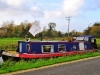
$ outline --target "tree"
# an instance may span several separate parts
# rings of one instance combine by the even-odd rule
[[[49,37],[52,37],[52,31],[54,31],[56,26],[56,23],[52,23],[54,22],[48,24],[48,26],[49,28],[47,34]]]
[[[59,30],[58,33],[58,37],[62,37],[63,35]]]
[[[83,34],[85,35],[89,35],[91,31],[91,28],[93,27],[88,26],[88,28],[84,30]]]
[[[95,35],[96,37],[100,37],[100,22],[96,22],[93,26],[91,30],[91,34]]]
[[[14,26],[14,21],[12,20],[11,22],[7,21],[3,22],[2,27],[3,25],[3,28],[7,31],[3,32],[6,34],[5,37],[14,37],[14,29],[15,31]]]
[[[96,24],[95,22],[93,26],[100,26],[100,23],[98,22],[96,22]]]
[[[46,36],[47,30],[45,25],[42,32],[43,37],[44,36]]]
[[[97,37],[100,37],[100,26],[93,26],[90,33],[91,34]]]
[[[54,22],[48,24],[48,26],[50,31],[55,30],[56,24],[57,23],[52,23]]]
[[[77,33],[76,35],[77,31],[76,30],[72,30],[71,32],[72,36],[77,36]]]
[[[90,34],[96,36],[96,37],[100,37],[100,23],[98,22],[94,23],[91,27],[89,25],[88,28],[84,30],[83,34],[88,35]]]

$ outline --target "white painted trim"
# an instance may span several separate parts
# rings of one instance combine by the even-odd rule
[[[19,43],[19,52],[22,52],[22,43]]]

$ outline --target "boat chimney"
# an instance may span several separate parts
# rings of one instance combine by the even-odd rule
[[[29,42],[30,40],[30,38],[27,38],[26,41]]]

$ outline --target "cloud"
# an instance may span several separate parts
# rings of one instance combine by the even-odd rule
[[[20,16],[25,15],[28,14],[26,15],[31,15],[33,17],[41,17],[43,15],[43,11],[42,13],[40,9],[38,6],[32,6],[28,7],[27,5],[25,6],[23,6],[25,5],[20,3],[24,3],[23,2],[19,3],[20,7],[13,7],[9,5],[4,5],[0,6],[0,13],[6,14],[4,15],[11,17],[9,16],[14,16],[14,17],[22,15]],[[29,0],[28,3],[33,2],[32,0]],[[11,3],[13,3],[13,0],[12,1]],[[5,0],[3,0],[5,1],[7,0]],[[19,1],[21,0],[17,0]],[[26,0],[24,0],[22,0],[24,1]],[[8,0],[9,1],[11,0]],[[26,1],[26,2],[27,2],[28,1]],[[21,4],[21,5],[20,6],[20,4]]]
[[[40,11],[40,8],[38,6],[34,6],[34,7],[29,8],[34,11]]]
[[[73,16],[77,15],[79,10],[84,3],[84,0],[63,0],[63,4],[62,4],[60,9],[59,10],[51,11],[47,10],[44,12],[45,16],[45,18],[60,18],[68,16]]]
[[[22,5],[25,1],[26,0],[0,0],[3,2],[7,4],[7,5],[14,6],[18,6]]]
[[[43,10],[39,9],[42,8],[37,5],[35,7],[34,5],[29,7],[27,7],[27,3],[26,5],[26,7],[24,3],[25,3],[29,2],[28,3],[34,2],[34,0],[27,0],[29,1],[25,0],[0,0],[3,2],[7,4],[8,6],[4,8],[6,9],[2,9],[8,12],[9,14],[13,15],[15,12],[16,16],[18,14],[26,14],[24,13],[28,14],[27,13],[32,15],[34,17],[41,17],[39,16],[43,17],[44,15],[44,18],[49,18],[47,19],[52,18],[62,18],[68,16],[75,16],[80,12],[78,12],[81,7],[84,3],[84,0],[63,0],[63,2],[60,7],[59,9],[55,10]],[[24,9],[25,8],[25,7],[29,9],[28,10]],[[14,7],[10,7],[12,6],[16,6]],[[22,7],[18,7],[18,6],[22,6]],[[23,4],[24,6],[24,7],[23,9]],[[53,2],[52,4],[54,4]],[[17,6],[17,9],[16,7]]]
[[[30,11],[29,13],[34,17],[43,17],[44,14],[38,6],[34,6],[30,8],[31,13]]]
[[[51,18],[57,18],[61,16],[61,12],[59,11],[51,11],[47,10],[44,12],[45,16],[44,17],[48,19]]]
[[[84,0],[64,0],[63,2],[62,9],[64,10],[62,10],[65,15],[69,15],[72,16],[77,14],[78,12],[78,11],[84,3]]]

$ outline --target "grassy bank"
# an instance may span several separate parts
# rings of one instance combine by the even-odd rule
[[[19,40],[25,40],[25,38],[0,38],[0,49],[4,49],[4,50],[16,50],[18,46],[18,42]],[[100,49],[100,38],[97,38],[97,44],[99,49]],[[55,39],[50,39],[54,41],[54,40],[60,40],[63,39],[63,38],[55,38]],[[30,40],[35,40],[35,41],[40,39],[36,39],[35,38]],[[47,40],[47,39],[43,39],[43,40]],[[65,39],[65,38],[64,38]]]
[[[33,68],[38,68],[44,66],[51,65],[59,63],[66,62],[70,61],[77,60],[90,57],[99,56],[100,54],[100,52],[95,52],[91,53],[89,52],[84,53],[86,54],[81,55],[67,56],[60,57],[56,58],[44,59],[36,59],[38,60],[34,59],[26,61],[22,60],[18,62],[17,62],[10,60],[6,61],[3,65],[0,66],[0,74],[5,73],[7,73],[16,71],[28,69]]]
[[[18,40],[21,40],[21,38],[0,38],[0,49],[9,50],[16,50],[18,42]]]

